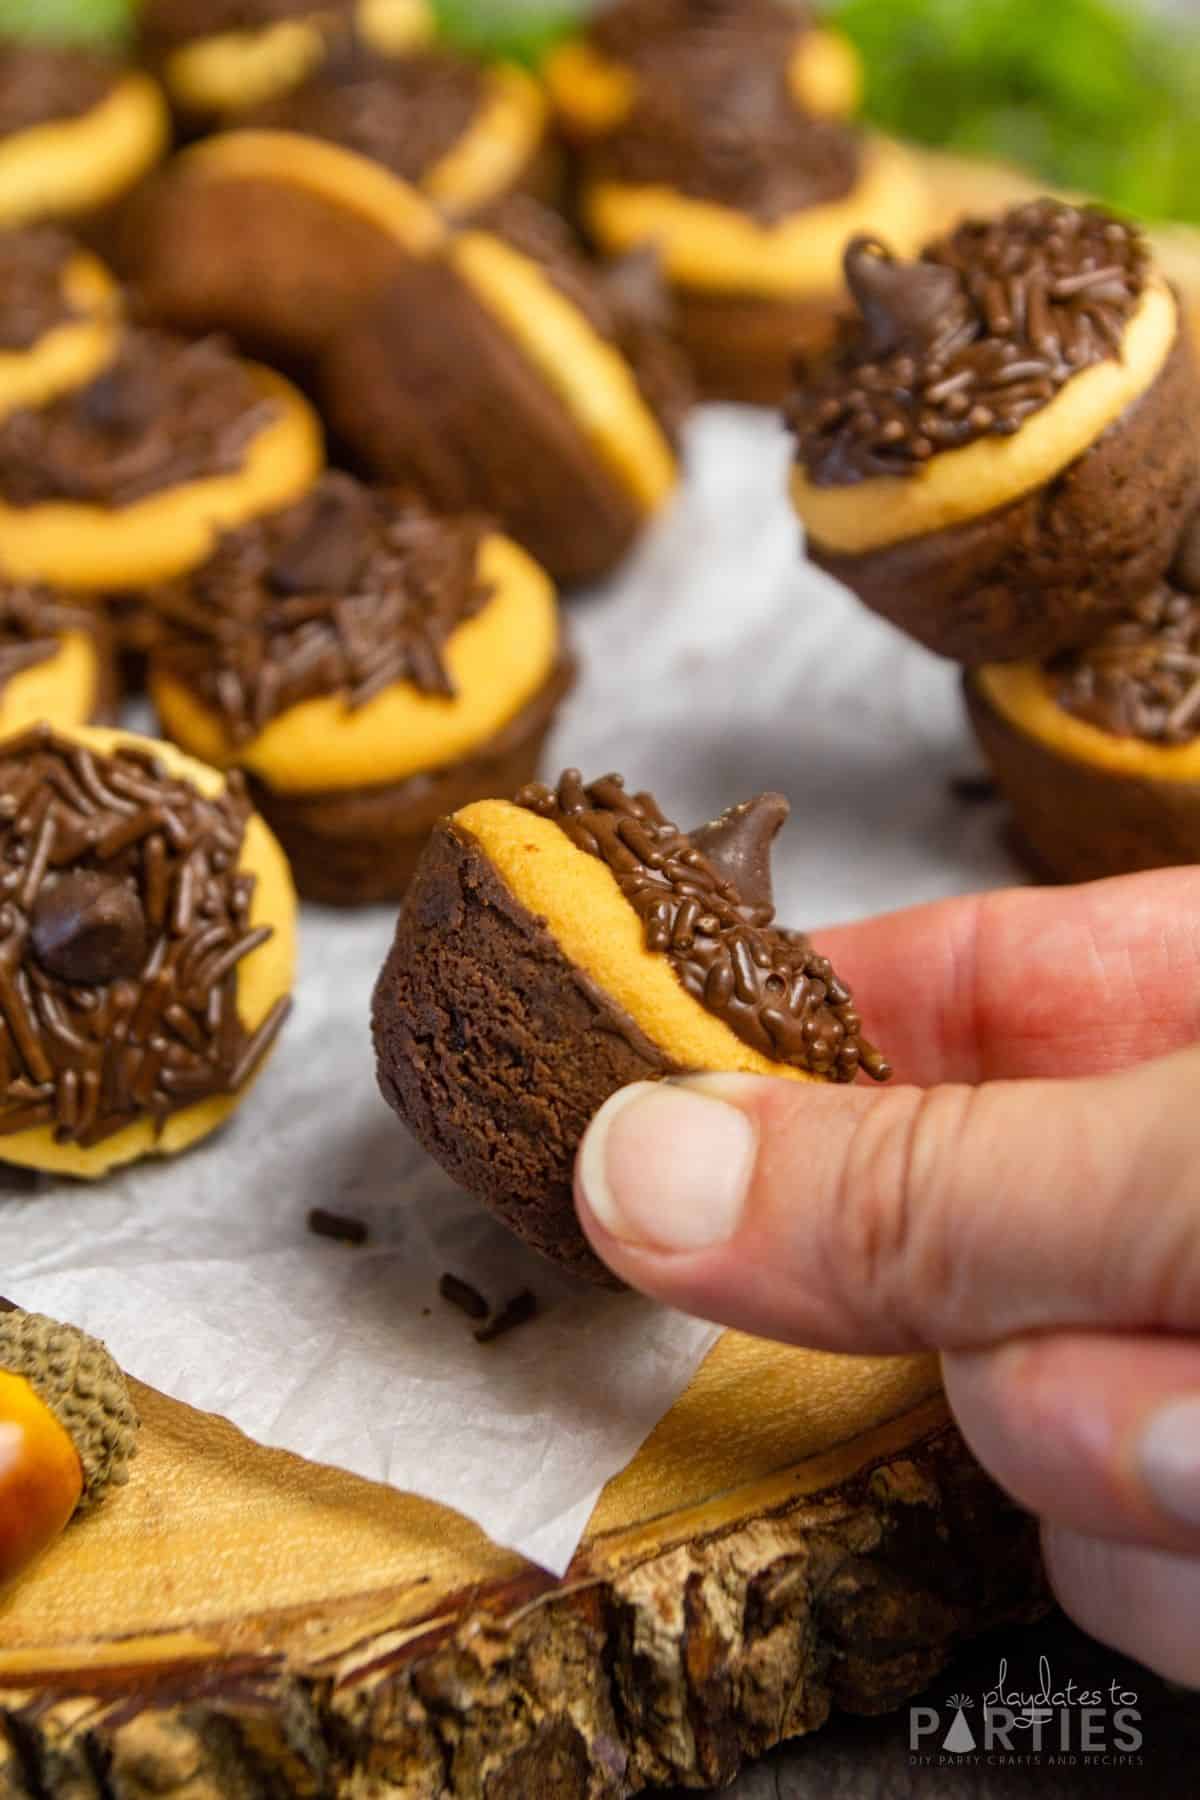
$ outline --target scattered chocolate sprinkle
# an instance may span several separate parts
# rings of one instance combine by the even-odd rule
[[[58,120],[77,118],[92,110],[109,96],[121,78],[121,65],[99,54],[67,46],[0,38],[0,138]]]
[[[76,251],[68,235],[49,225],[0,232],[0,352],[10,353],[28,350],[53,329],[62,326],[76,316],[62,289],[66,269]]]
[[[973,773],[952,776],[948,785],[953,798],[963,804],[970,806],[984,804],[994,801],[998,795],[998,788],[993,777],[984,773]]]
[[[146,496],[198,478],[234,473],[242,467],[250,443],[274,417],[274,404],[262,396],[246,366],[215,338],[193,343],[160,331],[132,330],[126,333],[118,361],[88,386],[62,396],[44,408],[19,410],[0,420],[0,494],[9,505],[27,507],[50,501],[79,501],[101,506],[127,506]]]
[[[537,1297],[531,1290],[525,1289],[518,1293],[490,1318],[476,1329],[473,1335],[479,1344],[492,1342],[534,1319],[539,1311]]]
[[[1097,207],[1078,208],[1045,198],[1014,209],[997,221],[967,221],[912,263],[899,262],[877,239],[854,238],[846,250],[846,276],[859,311],[842,321],[836,346],[806,371],[788,412],[802,466],[818,486],[850,485],[878,475],[911,475],[937,453],[991,435],[1013,435],[1028,416],[1046,406],[1075,374],[1120,352],[1123,335],[1147,285],[1152,252],[1139,230]]]
[[[1188,594],[1166,583],[1134,604],[1089,647],[1060,654],[1047,665],[1047,674],[1058,704],[1068,712],[1113,735],[1170,746],[1190,743],[1200,736],[1200,593]]]
[[[378,54],[349,37],[338,44],[328,60],[301,85],[238,116],[240,125],[298,132],[326,140],[371,159],[407,181],[419,183],[471,126],[486,96],[486,75],[481,66],[445,48],[420,49],[396,58]]]
[[[632,113],[596,148],[591,171],[602,179],[660,186],[736,209],[769,225],[792,213],[845,197],[858,181],[862,141],[854,131],[835,121],[813,117],[800,110],[790,84],[791,53],[806,24],[782,9],[725,5],[693,9],[689,28],[646,39],[640,51],[626,58],[637,68],[638,86]]]
[[[442,1299],[457,1307],[473,1320],[487,1320],[490,1310],[487,1300],[471,1283],[447,1271],[441,1277],[439,1283],[439,1294]]]
[[[0,693],[15,676],[54,657],[59,650],[61,637],[69,631],[95,632],[101,624],[96,613],[64,602],[47,588],[34,585],[5,586],[0,583]]]
[[[138,17],[139,34],[151,53],[161,53],[197,39],[219,34],[264,29],[283,20],[310,18],[322,20],[334,14],[354,14],[359,0],[145,0]]]
[[[147,1114],[159,1129],[172,1113],[210,1095],[235,1093],[266,1054],[286,1017],[289,1001],[281,1000],[253,1034],[248,1034],[237,1013],[237,972],[242,958],[264,939],[248,922],[255,879],[237,868],[250,807],[238,776],[213,800],[171,774],[151,750],[128,745],[102,755],[40,726],[0,746],[0,981],[0,1134],[49,1125],[58,1140],[91,1147]]]
[[[892,1071],[880,1052],[862,1036],[860,1018],[850,993],[804,934],[775,927],[767,858],[770,843],[786,816],[786,804],[779,795],[763,795],[689,836],[665,818],[651,795],[630,795],[616,774],[586,785],[577,770],[567,770],[554,790],[536,783],[519,792],[516,803],[559,825],[577,847],[605,862],[642,921],[647,948],[666,955],[685,990],[761,1054],[839,1083],[853,1081],[861,1067],[873,1080],[886,1080]]]
[[[341,1214],[317,1207],[310,1210],[307,1216],[308,1229],[314,1235],[355,1246],[364,1245],[369,1239],[369,1230],[366,1222],[358,1218]]]
[[[405,504],[387,490],[367,488],[345,475],[329,473],[298,504],[223,535],[206,565],[148,596],[159,626],[151,666],[179,680],[221,717],[235,743],[254,738],[270,720],[309,698],[339,694],[353,710],[391,686],[409,681],[426,693],[451,696],[454,690],[443,659],[444,646],[456,628],[485,605],[489,592],[477,575],[482,526],[472,519],[441,520]]]

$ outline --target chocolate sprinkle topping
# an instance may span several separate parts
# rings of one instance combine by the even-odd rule
[[[719,34],[718,42],[726,42],[725,34],[732,32],[783,55],[798,36],[814,23],[812,11],[796,0],[664,0],[620,0],[605,9],[590,23],[589,40],[604,54],[636,67],[659,51],[665,40],[672,47],[682,38]]]
[[[151,50],[161,54],[172,48],[217,34],[265,29],[282,21],[309,18],[320,20],[334,13],[352,15],[359,0],[145,0],[138,19],[139,34]]]
[[[63,603],[48,589],[33,585],[0,586],[0,695],[8,682],[24,671],[52,659],[58,652],[62,636],[69,631],[96,632],[98,621],[95,613]]]
[[[490,595],[477,574],[482,527],[473,519],[443,520],[405,506],[385,490],[368,488],[346,476],[330,472],[300,503],[222,536],[210,560],[188,576],[149,595],[160,626],[153,668],[177,679],[220,716],[235,743],[257,736],[271,720],[307,699],[338,695],[351,710],[362,706],[388,687],[409,681],[425,693],[453,697],[454,690],[443,659],[444,646],[457,627],[480,610]]]
[[[58,1140],[90,1148],[146,1115],[160,1128],[170,1115],[212,1095],[232,1094],[244,1085],[271,1046],[290,1008],[282,998],[253,1033],[246,1032],[237,1011],[238,967],[272,932],[248,924],[254,879],[237,868],[250,807],[236,775],[218,799],[207,799],[141,747],[124,746],[105,756],[65,739],[43,725],[0,747],[0,1135],[48,1125]]]
[[[9,505],[25,507],[52,501],[73,501],[117,508],[191,480],[238,472],[255,437],[271,422],[276,408],[257,388],[247,367],[215,338],[193,343],[160,331],[134,330],[125,334],[119,359],[88,386],[60,397],[45,408],[18,410],[0,421],[0,494]]]
[[[605,862],[643,923],[647,948],[667,956],[684,989],[760,1054],[832,1081],[852,1082],[861,1067],[873,1080],[886,1080],[892,1072],[882,1055],[862,1036],[860,1018],[850,993],[804,934],[777,927],[764,866],[769,843],[783,822],[786,804],[779,795],[764,795],[689,836],[665,818],[651,795],[628,793],[616,774],[586,785],[577,770],[567,770],[554,790],[537,783],[520,791],[516,803],[559,825],[577,847]]]
[[[833,351],[806,372],[788,413],[802,465],[817,486],[851,485],[879,475],[911,475],[937,454],[987,436],[1015,434],[1025,419],[1047,405],[1074,375],[1120,353],[1124,332],[1145,290],[1151,263],[1150,247],[1137,228],[1096,207],[1080,208],[1044,198],[1015,209],[997,221],[967,221],[910,265],[899,261],[876,239],[854,238],[846,251],[846,277],[859,312],[843,321]]]
[[[762,41],[724,13],[701,31],[669,39],[640,59],[639,86],[632,114],[595,151],[591,172],[603,179],[665,187],[735,209],[770,225],[793,213],[845,198],[858,180],[862,148],[858,134],[835,121],[813,118],[801,110],[789,85],[789,54],[797,34],[794,20],[783,44]]]
[[[1178,746],[1200,738],[1200,584],[1189,594],[1166,582],[1139,601],[1087,648],[1061,654],[1048,664],[1047,672],[1057,703],[1068,712],[1115,736],[1136,738],[1166,746]]]
[[[121,79],[122,71],[118,63],[95,53],[75,48],[0,38],[0,138],[48,123],[81,117],[106,100]]]
[[[479,65],[446,49],[428,49],[388,58],[350,40],[300,86],[238,116],[239,125],[297,132],[326,140],[371,159],[407,181],[419,184],[432,168],[457,143],[474,120],[486,94],[486,75]]]
[[[28,350],[53,329],[66,323],[76,316],[63,291],[63,277],[76,248],[68,236],[53,227],[46,226],[0,232],[0,352],[9,353]]]

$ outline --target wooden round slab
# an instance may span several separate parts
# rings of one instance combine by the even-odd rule
[[[626,1796],[658,1782],[720,1783],[745,1757],[820,1724],[833,1707],[883,1711],[928,1683],[963,1638],[1000,1621],[1032,1616],[1043,1603],[1035,1529],[981,1474],[949,1421],[934,1359],[846,1359],[778,1349],[729,1333],[629,1467],[604,1491],[572,1569],[562,1582],[497,1546],[457,1513],[254,1444],[227,1423],[138,1388],[145,1429],[130,1485],[74,1527],[0,1606],[0,1793],[21,1800],[230,1795],[479,1796],[486,1800]]]

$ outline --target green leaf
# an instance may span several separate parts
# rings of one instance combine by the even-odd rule
[[[133,0],[0,0],[0,35],[22,37],[62,42],[111,44],[123,41],[132,30]]]

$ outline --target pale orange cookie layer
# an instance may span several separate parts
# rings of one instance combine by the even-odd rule
[[[0,226],[12,226],[38,220],[70,217],[97,211],[131,188],[163,156],[169,140],[170,128],[166,103],[156,83],[144,74],[126,74],[107,97],[79,118],[51,122],[12,134],[0,144]]]
[[[63,394],[87,385],[114,361],[118,350],[123,306],[117,282],[94,256],[78,250],[64,268],[61,291],[74,316],[48,330],[27,350],[0,352],[0,418],[23,407],[42,407]]]
[[[1096,363],[1071,378],[1047,405],[1024,420],[1019,431],[1010,437],[985,437],[935,456],[910,475],[877,477],[849,486],[817,487],[797,465],[790,480],[794,506],[811,537],[822,549],[842,554],[864,553],[950,527],[994,511],[1042,487],[1090,447],[1156,380],[1170,354],[1180,326],[1177,304],[1164,280],[1152,279],[1125,331],[1119,355]]]
[[[456,812],[453,822],[476,840],[511,894],[528,913],[543,921],[567,960],[586,972],[672,1062],[695,1069],[768,1074],[805,1082],[819,1079],[807,1072],[769,1059],[743,1042],[720,1020],[685,991],[667,958],[646,948],[643,923],[621,892],[615,876],[605,863],[577,848],[558,825],[510,802],[482,801]]]
[[[686,195],[664,185],[597,181],[585,190],[581,207],[590,233],[608,255],[622,255],[649,244],[657,246],[669,281],[698,293],[745,295],[782,300],[842,290],[842,255],[848,238],[859,232],[885,232],[900,255],[915,250],[926,234],[928,219],[926,188],[916,161],[905,149],[877,138],[864,147],[859,180],[849,196],[791,214],[775,224],[764,224],[736,209]]]
[[[122,507],[111,508],[59,500],[22,508],[0,503],[0,564],[12,579],[41,581],[86,593],[145,586],[180,575],[208,558],[219,532],[300,498],[316,478],[324,463],[322,428],[314,411],[297,389],[272,371],[251,364],[256,385],[273,404],[274,414],[251,442],[240,470],[180,484]]]
[[[338,694],[306,700],[277,717],[250,743],[235,745],[221,720],[174,677],[160,673],[152,678],[152,696],[166,732],[187,750],[219,766],[241,765],[277,791],[310,793],[394,783],[423,770],[444,769],[494,737],[545,687],[559,658],[560,644],[557,601],[551,581],[524,551],[509,540],[493,534],[481,546],[478,575],[493,595],[480,612],[454,630],[443,649],[444,666],[455,691],[451,698],[425,693],[409,682],[395,684],[358,709],[350,709]]]

